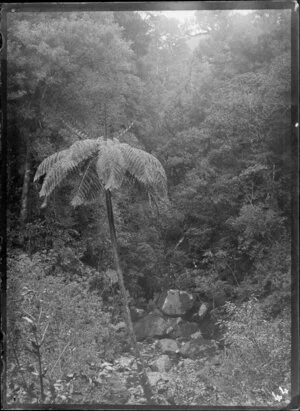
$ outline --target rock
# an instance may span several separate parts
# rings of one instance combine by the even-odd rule
[[[190,336],[192,340],[193,339],[199,339],[203,337],[201,332],[200,330],[194,333]]]
[[[176,320],[172,318],[172,319],[165,318],[160,314],[156,312],[152,312],[154,313],[150,313],[139,320],[134,324],[134,329],[137,340],[139,341],[143,340],[148,337],[160,337],[167,336],[167,330],[174,324]]]
[[[179,338],[183,337],[185,339],[189,339],[190,336],[194,333],[198,331],[199,331],[199,327],[197,323],[194,322],[182,321],[180,323],[175,325],[169,335],[172,338]]]
[[[155,293],[153,298],[153,302],[160,310],[164,302],[168,292],[167,290],[164,291],[159,293]]]
[[[209,355],[210,356],[216,353],[217,347],[215,341],[211,340],[205,340],[202,338],[197,338],[199,339],[194,339],[189,341],[182,346],[180,350],[180,353],[185,357],[192,358],[190,359],[202,358]]]
[[[168,336],[176,329],[179,324],[183,321],[181,317],[177,317],[174,323],[168,328],[166,332]]]
[[[178,316],[184,315],[188,311],[193,307],[194,303],[194,299],[193,295],[188,293],[184,291],[176,290],[169,290],[165,298],[164,302],[162,306],[162,312],[167,315]]]
[[[208,305],[204,303],[202,303],[199,308],[198,312],[198,316],[200,320],[201,319],[205,316],[208,311]]]
[[[162,352],[166,354],[173,354],[177,352],[178,352],[179,348],[177,343],[175,340],[169,339],[163,339],[159,341],[159,346]]]
[[[166,373],[158,372],[154,372],[152,371],[147,373],[150,383],[152,386],[156,385],[160,380],[165,381],[169,381],[170,379],[170,378]]]
[[[154,367],[153,367],[155,371],[164,372],[168,372],[172,367],[172,362],[169,357],[169,356],[164,354],[160,356],[159,356],[153,364]]]

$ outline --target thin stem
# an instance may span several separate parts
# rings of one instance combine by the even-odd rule
[[[105,102],[104,107],[104,115],[105,131],[105,140],[107,140],[108,136],[107,121],[107,107]]]
[[[235,274],[235,272],[230,266],[227,262],[226,265],[229,269],[230,270],[235,281],[238,286],[239,286],[239,283]]]
[[[46,333],[50,323],[50,321],[49,321],[46,326],[44,331],[40,342],[40,345],[41,347],[43,343],[45,338]]]
[[[138,373],[141,377],[141,384],[142,384],[145,396],[149,404],[155,404],[153,398],[153,394],[150,382],[145,370],[145,366],[139,349],[134,331],[129,308],[129,304],[127,296],[127,292],[124,284],[124,280],[119,258],[117,246],[116,234],[114,222],[112,205],[111,198],[111,194],[109,190],[106,190],[106,202],[109,225],[114,259],[115,264],[119,282],[120,291],[122,296],[122,300],[124,311],[125,321],[127,324],[132,345],[138,368]]]
[[[39,315],[37,323],[37,327],[38,326],[41,318],[42,310],[42,306],[41,306]]]
[[[41,402],[44,402],[45,397],[44,390],[43,369],[42,371],[42,359],[40,349],[40,345],[36,332],[34,332],[36,347],[36,354],[38,359],[39,375],[40,386],[41,396]]]
[[[54,365],[50,371],[49,373],[51,376],[51,374],[61,358],[67,347],[69,346],[70,342],[70,340],[66,345],[62,351],[59,355],[59,356]],[[46,374],[45,372],[44,376]]]

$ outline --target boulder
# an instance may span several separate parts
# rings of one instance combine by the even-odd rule
[[[177,327],[180,323],[181,322],[183,321],[181,317],[177,317],[175,321],[173,321],[171,326],[169,327],[168,328],[166,332],[169,337],[172,333]]]
[[[180,353],[185,357],[193,359],[202,358],[206,356],[211,356],[215,354],[217,350],[217,347],[215,341],[211,340],[205,340],[202,338],[197,338],[199,339],[194,339],[189,341],[182,346],[180,350]]]
[[[172,338],[178,338],[189,339],[190,336],[194,333],[198,331],[199,331],[199,327],[197,323],[194,322],[182,321],[178,324],[177,323],[171,332],[170,332],[168,336]]]
[[[200,319],[204,318],[205,314],[206,315],[208,311],[208,305],[206,303],[202,303],[199,308],[198,313],[199,320]]]
[[[148,314],[139,320],[134,324],[134,329],[137,340],[141,341],[148,337],[160,337],[167,336],[167,331],[171,326],[175,324],[176,319],[170,318],[164,318],[161,314],[157,312],[153,312]]]
[[[168,372],[172,367],[172,362],[169,357],[168,355],[164,354],[162,355],[161,355],[154,361],[153,366],[153,370],[155,371],[164,372]]]
[[[159,347],[163,353],[168,354],[173,354],[179,351],[179,349],[178,345],[176,341],[172,339],[163,339],[159,341]]]
[[[154,294],[153,301],[154,305],[161,309],[162,306],[164,302],[168,292],[169,291],[165,290],[161,292],[159,292]]]
[[[164,314],[172,316],[180,316],[186,314],[193,306],[195,301],[193,295],[188,293],[184,291],[176,290],[169,290],[165,298],[161,309]]]

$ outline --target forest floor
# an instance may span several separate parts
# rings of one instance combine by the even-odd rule
[[[244,406],[283,406],[271,398],[267,400],[262,391],[254,393],[252,397],[247,399],[234,395],[234,387],[227,393],[226,382],[221,379],[220,368],[225,352],[220,349],[214,354],[195,359],[185,358],[175,354],[168,356],[172,364],[170,370],[158,370],[156,364],[158,359],[164,356],[158,347],[157,340],[149,339],[138,343],[145,365],[146,371],[154,393],[155,402],[160,405],[181,405],[186,406],[193,405]],[[106,398],[107,404],[146,405],[147,402],[138,378],[135,360],[129,351],[124,353],[113,361],[102,361],[98,365],[95,379],[89,379],[90,389],[96,389],[100,382],[103,387],[107,384],[110,393]],[[76,392],[73,392],[73,401],[82,401],[82,395],[76,396]]]
[[[38,404],[84,404],[147,405],[139,378],[134,354],[131,349],[118,302],[119,296],[104,305],[96,292],[89,291],[89,280],[73,275],[73,280],[65,280],[65,273],[44,272],[49,265],[38,252],[33,258],[23,253],[10,260],[10,272],[14,274],[8,276],[8,327],[7,401],[9,405]],[[290,383],[289,346],[289,315],[276,320],[265,320],[258,301],[252,300],[237,308],[231,304],[232,311],[229,324],[235,346],[223,348],[217,345],[210,351],[205,349],[206,342],[214,344],[214,340],[200,340],[202,352],[189,358],[181,352],[183,337],[176,338],[180,350],[163,350],[160,339],[148,338],[138,343],[148,377],[153,391],[156,404],[163,405],[263,406],[284,407],[289,403]]]

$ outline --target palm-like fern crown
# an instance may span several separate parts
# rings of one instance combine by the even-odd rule
[[[92,202],[98,198],[103,189],[110,190],[119,189],[126,179],[133,179],[142,184],[149,193],[158,198],[166,198],[167,194],[166,175],[161,163],[152,155],[142,150],[132,147],[125,143],[120,143],[118,139],[105,140],[101,137],[96,139],[87,139],[76,142],[67,149],[63,150],[52,155],[43,160],[39,166],[34,177],[34,182],[43,175],[46,175],[40,192],[40,196],[48,197],[51,193],[61,182],[65,178],[74,171],[78,171],[79,167],[85,165],[85,169],[78,188],[71,204],[75,206]]]

